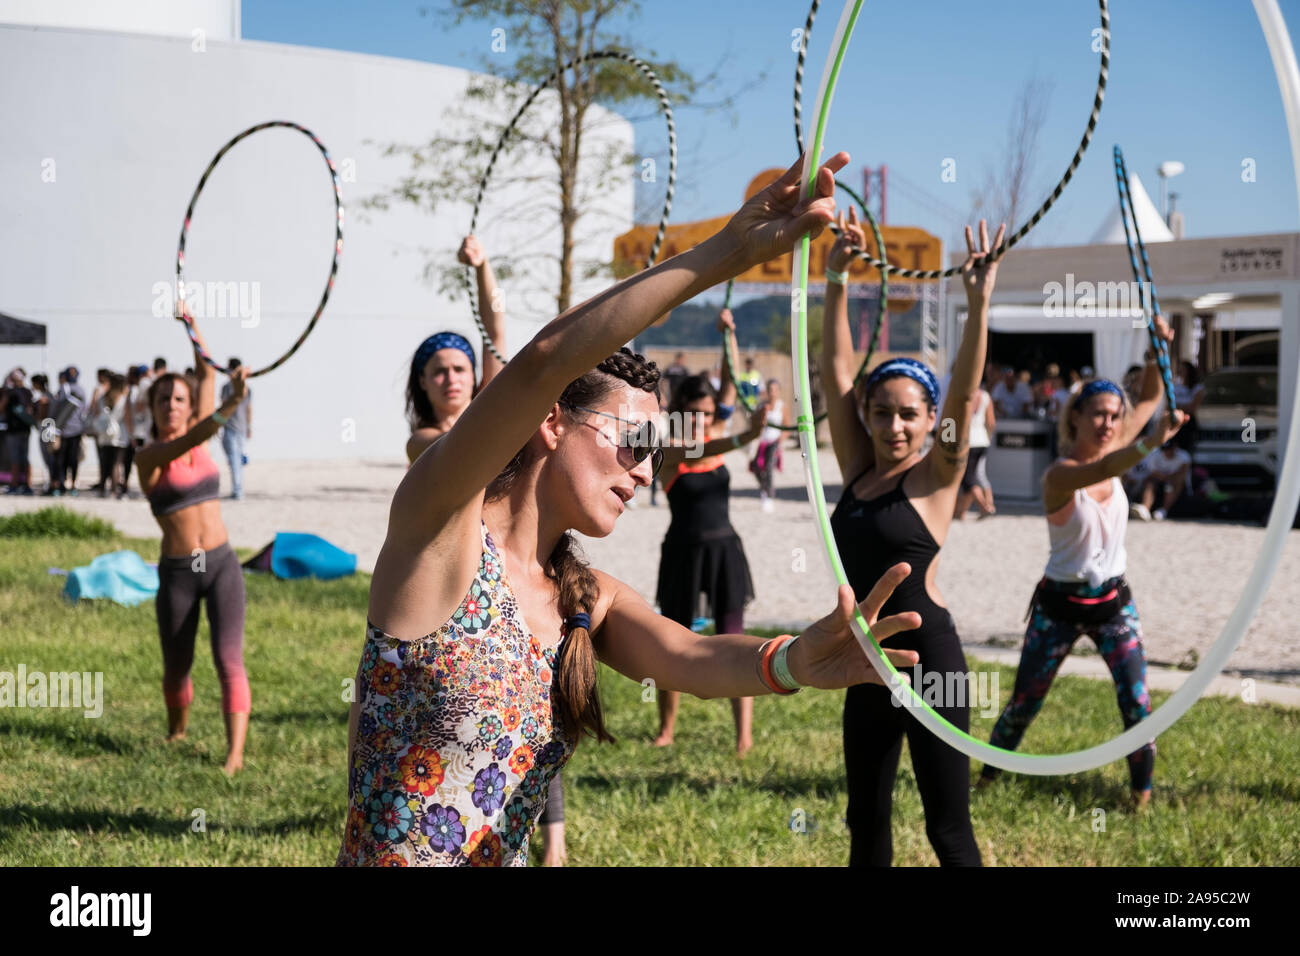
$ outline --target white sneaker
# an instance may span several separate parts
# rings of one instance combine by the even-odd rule
[[[1167,516],[1165,511],[1162,509],[1157,509],[1151,513],[1151,518],[1156,521],[1161,521],[1165,520]]]
[[[772,499],[765,497],[763,497],[761,507],[763,512],[770,513],[774,511],[774,503]]]
[[[1139,503],[1133,503],[1130,509],[1130,517],[1145,521],[1150,521],[1152,516],[1149,510],[1143,505]]]

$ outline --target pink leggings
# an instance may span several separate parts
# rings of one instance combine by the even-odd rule
[[[245,593],[241,566],[232,548],[226,543],[213,550],[191,557],[161,557],[159,561],[159,590],[155,602],[164,663],[163,690],[167,707],[188,707],[193,700],[191,675],[201,599],[206,603],[213,657],[221,688],[223,713],[247,713],[250,709],[250,692],[242,655],[245,608]]]

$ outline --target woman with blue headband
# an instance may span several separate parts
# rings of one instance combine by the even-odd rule
[[[1051,547],[1046,569],[1030,603],[1028,625],[1012,696],[995,725],[990,743],[1004,749],[1015,749],[1040,708],[1060,666],[1076,641],[1085,633],[1095,642],[1114,679],[1118,704],[1126,730],[1149,715],[1150,706],[1140,622],[1125,575],[1126,557],[1124,542],[1130,506],[1119,477],[1175,435],[1187,419],[1181,410],[1164,418],[1150,447],[1143,442],[1142,433],[1164,399],[1162,378],[1154,355],[1149,353],[1137,406],[1131,406],[1125,390],[1110,380],[1089,380],[1068,400],[1059,419],[1059,446],[1063,454],[1040,479]],[[1128,756],[1133,805],[1139,809],[1150,801],[1155,750],[1153,741]],[[1154,318],[1160,337],[1172,342],[1173,334],[1161,315]],[[997,776],[998,769],[984,766],[979,785],[983,788]]]
[[[968,455],[969,424],[985,363],[988,308],[998,265],[986,259],[1004,240],[1005,223],[990,246],[986,223],[981,220],[978,250],[967,226],[968,258],[961,269],[969,310],[933,446],[927,453],[924,442],[936,425],[939,381],[925,364],[909,358],[893,358],[878,365],[866,379],[861,405],[854,388],[856,366],[844,282],[854,249],[864,248],[865,234],[852,211],[828,257],[822,370],[833,446],[845,483],[831,522],[847,578],[857,595],[865,594],[883,569],[903,560],[912,570],[887,604],[891,609],[911,608],[921,612],[922,627],[903,636],[898,644],[919,653],[918,672],[910,676],[916,688],[931,674],[943,674],[942,687],[965,685],[966,665],[953,620],[935,584],[938,554],[952,522]],[[981,865],[969,815],[970,760],[929,732],[881,686],[863,684],[847,689],[843,722],[848,795],[847,820],[851,833],[850,866],[889,866],[892,861],[892,793],[905,733],[924,808],[927,834],[941,865]],[[933,708],[963,732],[969,728],[969,708],[963,692],[960,700],[942,700]]]
[[[476,359],[469,340],[457,333],[448,331],[429,336],[421,344],[412,358],[406,391],[406,409],[411,432],[406,448],[408,463],[413,463],[421,453],[451,428],[476,394],[504,367],[489,348],[483,349],[483,371],[481,381],[476,382]],[[499,306],[499,295],[490,262],[476,238],[472,235],[465,238],[458,253],[458,260],[476,270],[477,298],[482,322],[498,352],[505,352],[504,315]]]
[[[348,805],[340,865],[523,865],[547,786],[585,735],[609,741],[597,691],[597,661],[644,685],[712,698],[796,693],[801,685],[832,689],[879,678],[852,634],[853,590],[839,587],[834,609],[795,637],[764,638],[736,633],[701,637],[658,613],[631,587],[585,564],[571,531],[598,538],[611,534],[637,486],[646,487],[663,456],[657,446],[659,368],[619,345],[635,338],[669,310],[740,273],[788,252],[801,235],[822,229],[832,220],[834,175],[849,159],[839,152],[817,171],[814,196],[801,197],[799,163],[743,205],[717,234],[566,311],[538,332],[464,412],[455,426],[410,466],[393,498],[387,533],[371,582],[367,626],[349,722]],[[905,613],[877,620],[879,609],[910,569],[903,565],[888,569],[860,607],[879,639],[918,625],[918,615]],[[911,666],[916,654],[888,650],[896,666]]]

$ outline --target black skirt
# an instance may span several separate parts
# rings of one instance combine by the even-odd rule
[[[656,599],[664,616],[689,627],[696,616],[700,594],[706,595],[711,616],[716,621],[733,612],[741,611],[755,594],[748,564],[740,539],[732,529],[727,528],[686,536],[669,533],[662,546]]]

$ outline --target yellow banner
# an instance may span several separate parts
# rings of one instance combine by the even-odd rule
[[[888,261],[897,267],[929,270],[942,268],[942,245],[939,238],[917,227],[880,226]],[[656,232],[656,225],[645,225],[636,227],[614,240],[614,257],[616,273],[619,277],[629,275],[645,267]],[[730,217],[724,216],[706,220],[667,226],[657,261],[662,261],[694,247],[724,227]],[[766,282],[789,285],[792,280],[793,255],[788,253],[750,269],[735,278],[738,283]],[[824,280],[827,257],[835,239],[828,228],[811,243],[809,271],[811,281]],[[853,279],[869,281],[877,277],[878,272],[856,257],[851,262],[848,272]],[[745,193],[748,198],[779,176],[785,170],[768,170],[756,176]],[[872,232],[866,228],[866,248],[875,258],[880,258]],[[847,208],[848,197],[841,196],[837,201],[841,208]]]

